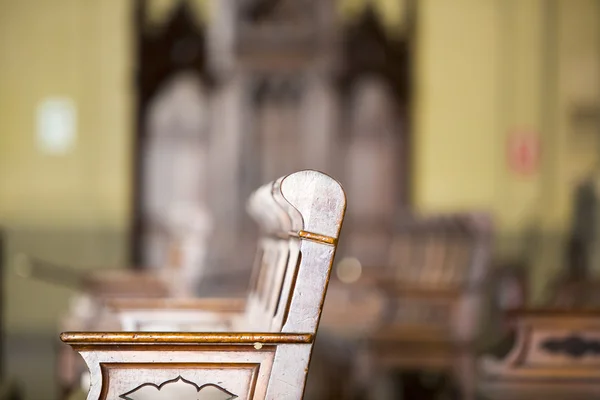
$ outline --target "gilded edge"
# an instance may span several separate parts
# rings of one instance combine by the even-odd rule
[[[158,345],[173,344],[253,344],[257,343],[270,344],[277,344],[312,343],[314,339],[313,334],[268,333],[194,333],[175,332],[173,333],[162,332],[65,332],[60,335],[61,340],[68,344],[91,344],[106,345],[117,344],[121,345],[152,344]]]
[[[301,230],[296,233],[299,238],[313,241],[329,245],[334,245],[334,247],[337,243],[337,238],[310,232],[302,230]]]

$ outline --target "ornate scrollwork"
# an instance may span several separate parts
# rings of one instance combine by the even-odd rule
[[[575,358],[580,358],[589,354],[596,355],[600,355],[600,341],[593,339],[587,339],[577,335],[572,335],[566,338],[556,338],[558,339],[550,338],[541,343],[541,347],[548,352],[554,354],[563,354]]]
[[[170,400],[174,399],[181,400],[232,400],[237,398],[238,396],[215,384],[205,384],[200,386],[179,376],[177,378],[166,381],[159,385],[148,383],[143,384],[124,394],[119,397],[125,400]]]

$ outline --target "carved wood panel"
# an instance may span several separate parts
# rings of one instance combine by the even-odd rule
[[[532,350],[528,359],[528,364],[541,364],[549,367],[554,366],[581,365],[600,365],[600,330],[590,330],[580,331],[568,329],[561,329],[557,327],[553,329],[536,329],[531,335],[531,342]]]
[[[197,230],[195,247],[206,251],[207,245],[202,239],[206,240],[210,229],[210,213],[208,205],[209,173],[208,155],[211,149],[208,134],[208,99],[206,90],[199,78],[189,73],[183,73],[174,77],[157,93],[148,110],[147,137],[143,155],[143,173],[141,205],[144,220],[143,243],[143,265],[153,267],[163,266],[182,260],[172,260],[169,253],[177,239],[181,239],[191,231]],[[188,269],[199,269],[198,265],[206,261],[201,257],[197,260],[185,260],[195,264]]]
[[[204,30],[200,25],[192,8],[184,1],[177,5],[166,22],[158,30],[149,24],[146,15],[148,11],[147,0],[134,0],[135,9],[136,59],[137,116],[136,120],[135,157],[133,203],[133,264],[138,267],[144,263],[144,252],[150,252],[153,247],[160,248],[161,242],[158,238],[145,243],[142,233],[152,229],[152,224],[148,222],[145,215],[147,198],[148,184],[147,154],[150,143],[152,124],[152,109],[157,96],[173,78],[183,72],[198,79],[205,90],[210,83],[205,56]],[[196,111],[189,109],[190,104],[186,104],[180,111],[186,111],[187,120],[192,120],[192,125],[198,125],[194,118],[207,116],[207,110],[203,110],[204,104],[195,103],[198,108]],[[175,121],[175,125],[168,129],[181,130],[180,122]],[[153,259],[164,258],[164,252],[149,257]]]
[[[179,376],[178,377],[164,382],[159,385],[148,383],[143,384],[124,394],[119,397],[125,400],[169,400],[173,399],[184,400],[232,400],[240,397],[215,384],[207,383],[200,386]]]
[[[600,328],[598,324],[598,313],[593,311],[569,311],[553,309],[512,311],[510,315],[518,331],[512,349],[501,359],[489,356],[483,357],[481,364],[480,392],[487,398],[500,400],[509,398],[513,399],[548,398],[560,400],[578,399],[582,400],[596,398],[600,390]]]
[[[247,400],[264,398],[267,382],[272,366],[275,354],[275,347],[265,346],[258,350],[254,348],[233,347],[220,349],[207,346],[205,350],[191,349],[159,348],[155,351],[139,351],[126,349],[91,353],[81,352],[84,358],[97,357],[104,385],[107,390],[99,395],[100,400],[124,399],[141,400],[175,399],[180,400],[187,400],[186,396],[191,395],[190,400],[203,399],[232,399]],[[92,391],[97,392],[96,388],[92,380]],[[168,361],[164,357],[165,351],[169,354]],[[166,396],[176,394],[175,398]]]
[[[149,374],[153,375],[151,380],[156,381],[157,376],[171,375],[176,377],[158,384],[147,382],[139,385],[118,397],[127,400],[150,400],[167,399],[192,400],[203,399],[212,400],[241,398],[218,384],[211,381],[221,381],[230,377],[250,388],[250,392],[255,389],[255,381],[258,364],[246,366],[233,365],[229,367],[225,365],[212,366],[208,365],[186,365],[179,369],[176,365],[160,364],[151,365],[127,364],[121,368],[116,365],[103,365],[103,372],[108,379],[123,380],[127,370],[131,368],[135,368],[140,379]],[[181,374],[189,376],[196,381],[203,378],[209,382],[197,384],[193,381],[183,378]],[[198,367],[199,371],[193,371],[194,367]],[[157,369],[164,369],[158,373]],[[107,397],[110,398],[110,389]],[[233,369],[237,370],[232,374]]]

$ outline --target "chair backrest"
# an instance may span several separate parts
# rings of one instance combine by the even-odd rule
[[[473,214],[459,214],[455,215],[439,215],[422,218],[411,218],[403,222],[394,238],[390,255],[390,265],[395,275],[395,281],[399,284],[425,288],[458,288],[480,284],[485,272],[485,264],[482,259],[489,251],[489,241],[490,227],[484,216]]]
[[[196,310],[191,302],[174,301],[160,302],[143,299],[107,301],[110,308],[120,317],[124,331],[154,330],[161,325],[161,330],[184,331],[214,331],[219,330],[278,332],[282,330],[290,315],[309,301],[304,298],[293,299],[293,291],[300,285],[304,285],[312,291],[314,287],[300,279],[315,279],[309,272],[303,272],[301,245],[304,239],[314,243],[325,243],[329,250],[336,248],[341,221],[333,219],[341,214],[345,205],[344,194],[339,184],[329,177],[316,171],[302,171],[262,186],[251,195],[247,203],[247,211],[257,224],[259,228],[249,290],[244,314],[232,321],[230,313],[211,307],[213,315],[209,315],[203,308],[204,299],[198,299]],[[294,324],[288,323],[288,328],[293,329]],[[320,288],[325,282],[316,282]],[[309,304],[314,313],[315,304]],[[298,202],[298,207],[294,204],[290,201]],[[333,253],[323,256],[331,257]],[[211,321],[221,321],[216,324]]]
[[[393,320],[400,325],[437,328],[443,331],[461,331],[460,336],[471,336],[478,316],[478,309],[481,308],[483,284],[489,271],[491,251],[491,224],[489,218],[482,214],[433,215],[425,218],[412,218],[405,221],[399,229],[392,243],[388,275],[390,279],[387,285],[395,300]]]
[[[321,287],[327,283],[321,280],[315,281],[316,277],[320,276],[319,272],[328,277],[330,271],[316,266],[312,273],[305,268],[305,263],[314,263],[301,248],[312,251],[313,244],[326,244],[328,250],[335,251],[345,208],[345,198],[341,186],[325,175],[315,171],[302,171],[282,178],[263,186],[253,193],[248,202],[247,210],[259,226],[260,233],[246,309],[245,328],[267,331],[297,331],[302,328],[304,332],[315,332],[323,296],[318,294],[314,300],[295,292]],[[305,313],[310,310],[310,318],[304,322],[289,320],[291,316],[297,316]],[[334,256],[331,251],[323,255],[328,259]]]

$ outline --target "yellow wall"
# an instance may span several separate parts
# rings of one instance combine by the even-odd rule
[[[494,166],[498,155],[495,146],[497,135],[498,84],[497,80],[499,57],[497,48],[498,34],[496,9],[493,1],[466,0],[452,1],[427,0],[417,2],[419,8],[417,26],[416,90],[414,146],[415,174],[415,204],[424,211],[453,209],[464,207],[488,207],[494,200]]]
[[[501,236],[518,240],[530,225],[553,234],[566,231],[570,215],[570,191],[577,177],[591,167],[597,154],[597,139],[588,127],[574,126],[568,116],[573,104],[598,102],[598,73],[600,64],[599,3],[593,0],[419,0],[415,87],[414,202],[422,211],[443,211],[474,208],[493,211]],[[78,0],[0,0],[0,221],[11,233],[10,251],[28,251],[56,261],[97,265],[109,262],[119,264],[125,260],[129,210],[132,124],[130,2],[121,0],[86,1]],[[37,283],[22,281],[8,274],[8,323],[11,330],[54,326],[57,312],[64,307],[69,293]],[[62,157],[42,155],[35,146],[35,108],[46,96],[68,96],[75,100],[78,111],[77,143],[73,152]],[[536,176],[524,178],[507,170],[505,150],[508,133],[517,126],[538,130],[542,144],[542,166]],[[536,294],[543,289],[538,277],[560,266],[559,254],[548,253],[537,258],[533,271]],[[519,253],[519,245],[501,243],[501,253]]]
[[[20,1],[2,0],[0,4],[0,203],[0,217],[3,223],[54,224],[107,224],[122,226],[126,223],[128,210],[131,125],[131,83],[129,34],[127,30],[128,2],[117,0],[87,2],[74,0],[32,0]],[[79,122],[76,149],[66,156],[47,156],[38,151],[35,142],[35,110],[39,102],[46,96],[69,96],[76,101]]]
[[[534,205],[539,189],[540,173],[532,177],[521,177],[508,170],[506,164],[507,139],[511,131],[523,127],[539,132],[542,126],[541,91],[542,82],[541,69],[542,0],[512,1],[480,0],[464,0],[449,2],[434,0],[420,1],[417,41],[415,140],[416,184],[415,201],[420,210],[431,211],[477,208],[494,211],[497,222],[503,230],[511,230],[523,223],[524,218],[536,213]]]
[[[594,0],[422,0],[418,3],[416,81],[414,161],[415,205],[424,212],[476,209],[492,211],[498,231],[498,253],[500,257],[515,257],[528,250],[524,235],[532,228],[543,237],[542,250],[533,256],[531,276],[534,300],[539,300],[549,276],[562,265],[561,245],[556,245],[556,238],[566,233],[570,221],[572,188],[583,172],[589,169],[598,153],[596,126],[574,127],[569,116],[576,103],[599,104],[600,48],[600,3]],[[522,128],[538,132],[541,144],[541,163],[539,171],[533,176],[518,175],[508,168],[506,150],[509,133]]]
[[[580,177],[595,169],[597,174],[600,174],[600,166],[596,167],[600,157],[600,127],[598,123],[586,122],[574,118],[574,110],[583,107],[600,107],[600,2],[593,0],[579,0],[571,2],[560,1],[557,51],[559,55],[558,60],[556,112],[553,116],[552,122],[557,128],[557,156],[562,163],[558,168],[561,173],[554,188],[557,205],[560,209],[570,209],[570,199],[567,192],[575,185]]]
[[[0,225],[7,229],[10,255],[18,251],[25,251],[60,263],[67,262],[99,265],[106,262],[122,263],[126,256],[126,246],[121,243],[126,237],[129,219],[130,176],[132,128],[132,84],[130,22],[130,3],[122,0],[83,1],[79,0],[0,0]],[[10,330],[50,328],[56,326],[56,313],[64,307],[69,293],[43,284],[24,281],[8,271],[6,275],[7,305],[7,323]],[[43,155],[38,149],[35,140],[36,107],[42,99],[55,96],[73,98],[77,108],[78,127],[75,149],[64,156]]]

